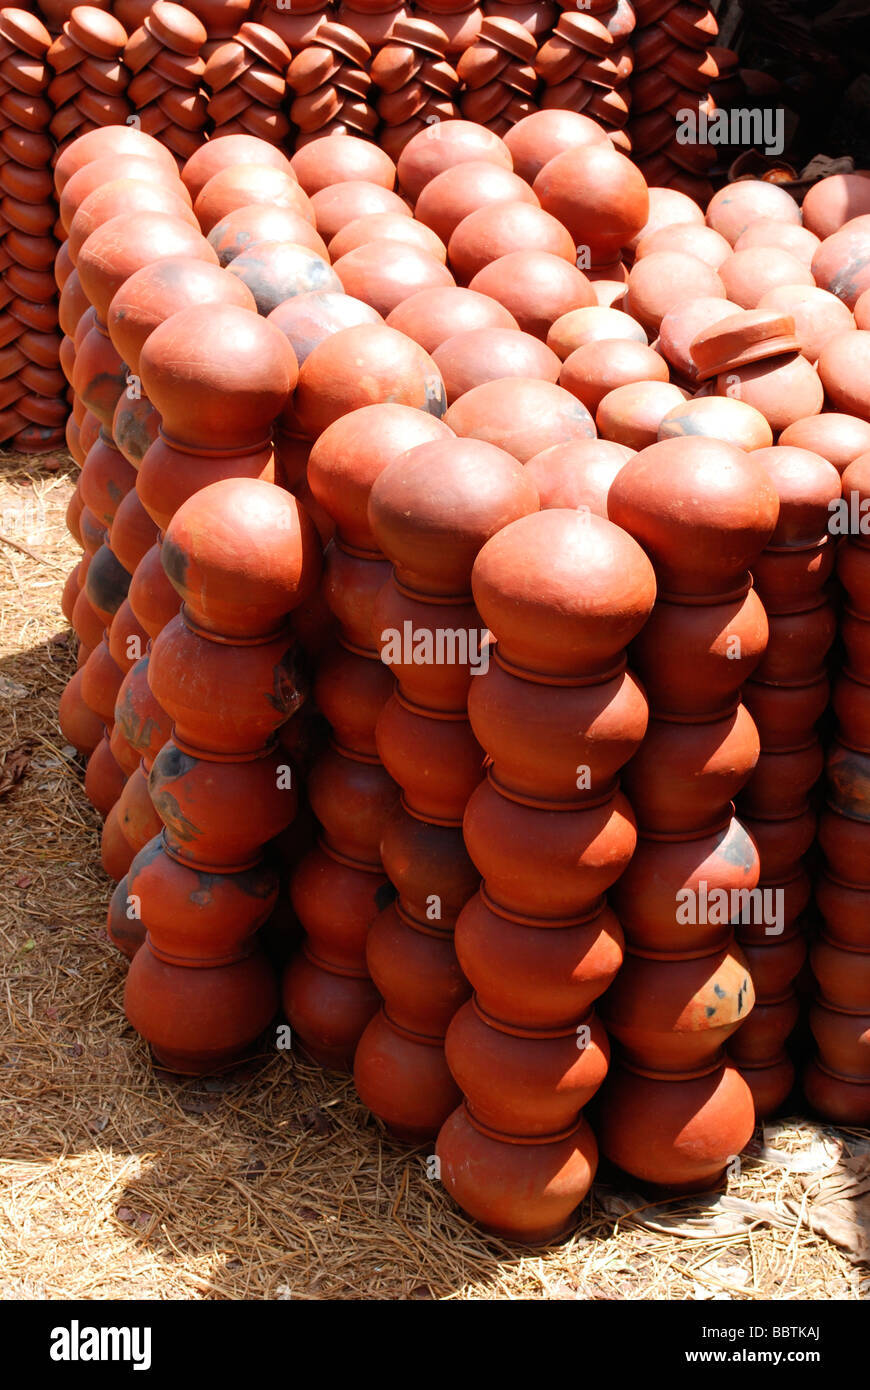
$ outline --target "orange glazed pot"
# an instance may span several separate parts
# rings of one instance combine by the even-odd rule
[[[424,1036],[399,1026],[381,1009],[370,1021],[361,1037],[355,1053],[353,1070],[356,1089],[364,1105],[383,1120],[394,1135],[407,1143],[418,1144],[435,1137],[441,1126],[463,1097],[448,1068],[441,1039]]]
[[[455,943],[460,965],[476,992],[478,1002],[489,1017],[511,1021],[524,1028],[568,1027],[577,1021],[610,984],[622,962],[623,933],[613,912],[600,899],[585,915],[570,919],[544,922],[500,909],[482,888],[463,908],[456,925]]]
[[[277,991],[273,971],[264,954],[258,951],[223,966],[178,967],[156,957],[147,938],[131,963],[125,990],[125,1011],[132,1026],[150,1043],[157,1061],[171,1071],[196,1075],[216,1070],[248,1050],[271,1021],[277,1006]]]
[[[544,1245],[563,1239],[573,1227],[576,1210],[588,1191],[597,1166],[598,1152],[592,1131],[583,1117],[565,1132],[535,1141],[513,1140],[479,1124],[464,1105],[454,1111],[442,1127],[436,1145],[444,1185],[454,1200],[483,1228],[505,1239],[531,1245]]]

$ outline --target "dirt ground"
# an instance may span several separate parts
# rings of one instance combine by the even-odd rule
[[[778,1299],[870,1297],[869,1233],[865,1188],[870,1191],[870,1134],[838,1131],[793,1117],[759,1132],[724,1195],[661,1203],[607,1180],[598,1182],[582,1208],[575,1236],[557,1249],[530,1253],[481,1235],[426,1175],[424,1154],[396,1146],[358,1101],[351,1082],[275,1050],[215,1079],[182,1082],[156,1070],[123,1014],[124,962],[105,934],[105,911],[111,887],[99,864],[99,819],[84,796],[82,767],[58,730],[59,696],[75,665],[75,642],[59,610],[63,580],[79,555],[63,524],[75,471],[66,456],[32,461],[0,455],[0,1153],[0,1298],[289,1299]]]

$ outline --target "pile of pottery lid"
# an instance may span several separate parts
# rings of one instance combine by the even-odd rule
[[[54,145],[48,132],[53,110],[46,94],[52,76],[47,58],[52,38],[38,17],[21,9],[0,9],[0,193],[0,265],[2,269],[2,309],[0,321],[0,440],[25,453],[51,450],[63,442],[63,430],[69,408],[65,397],[66,381],[59,367],[60,336],[57,330],[57,289],[54,276],[56,206],[52,196],[51,161]]]
[[[167,0],[156,0],[147,13],[140,27],[130,34],[124,50],[124,62],[134,75],[127,93],[135,106],[138,129],[157,137],[181,159],[189,157],[202,142],[207,120],[206,99],[199,87],[205,70],[201,52],[207,36],[205,27],[192,11]]]
[[[420,19],[399,17],[391,26],[389,40],[377,51],[370,68],[372,80],[379,93],[376,103],[377,112],[386,129],[381,132],[380,143],[389,154],[396,156],[411,137],[430,123],[459,116],[459,111],[454,100],[460,85],[460,75],[446,60],[447,36],[440,26]]]
[[[105,11],[89,4],[74,7],[49,49],[48,60],[55,75],[46,93],[55,108],[49,130],[60,149],[72,138],[98,126],[124,123],[132,108],[126,93],[130,80],[130,69],[122,61],[128,34],[122,23]]]
[[[286,75],[291,59],[290,51],[279,35],[259,24],[245,21],[231,40],[213,45],[203,75],[203,86],[211,94],[207,108],[211,123],[210,138],[239,133],[248,133],[280,145],[290,133],[290,121],[282,109],[287,95]]]
[[[619,147],[630,150],[631,142],[624,130],[632,103],[631,82],[635,61],[630,41],[635,27],[635,13],[631,5],[604,5],[590,6],[591,12],[562,11],[551,38],[540,48],[535,64],[537,73],[547,86],[539,101],[542,107],[583,111],[614,133],[614,138]]]
[[[287,85],[295,96],[290,109],[290,119],[304,136],[314,137],[344,130],[351,133],[373,134],[377,126],[377,117],[367,100],[373,82],[369,72],[371,52],[366,42],[346,26],[324,20],[311,40],[293,59],[287,70]]]
[[[400,1141],[436,1142],[445,1188],[483,1226],[522,1241],[549,1240],[568,1230],[602,1152],[635,1179],[685,1190],[716,1184],[754,1126],[793,1097],[797,981],[809,940],[819,988],[807,1095],[820,1113],[853,1125],[870,1120],[867,855],[870,798],[869,551],[850,520],[870,449],[870,180],[860,174],[824,179],[799,206],[782,188],[749,179],[720,190],[706,212],[677,189],[651,187],[600,125],[578,112],[531,113],[504,135],[465,119],[426,125],[397,158],[349,134],[309,140],[292,158],[245,133],[206,142],[181,168],[159,142],[128,128],[95,130],[61,154],[54,173],[68,240],[58,258],[64,367],[76,391],[69,445],[82,470],[68,520],[84,551],[63,596],[81,651],[59,712],[65,736],[88,758],[85,789],[103,817],[102,864],[116,883],[107,930],[130,961],[127,1014],[164,1066],[195,1074],[243,1056],[282,1005],[297,1046],[327,1067],[352,1069],[360,1097]],[[820,732],[838,624],[849,661],[835,682],[836,739],[825,755]],[[808,854],[817,831],[825,863],[814,915]],[[829,591],[836,566],[849,602],[839,613]]]
[[[536,108],[533,98],[538,86],[538,75],[535,69],[537,42],[523,25],[512,19],[487,17],[482,21],[479,39],[467,49],[458,62],[457,71],[464,88],[461,100],[462,113],[467,119],[488,125],[499,134],[504,134],[509,127]],[[572,105],[559,101],[558,106]]]

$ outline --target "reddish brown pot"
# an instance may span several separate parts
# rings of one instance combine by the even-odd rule
[[[475,273],[469,287],[474,291],[485,294],[502,304],[515,318],[521,329],[545,342],[554,322],[572,310],[596,305],[595,289],[587,278],[573,263],[573,259],[555,255],[550,250],[531,247],[525,250],[516,250],[492,260]],[[461,226],[451,239],[451,244],[461,232]]]
[[[343,293],[329,290],[316,290],[296,295],[277,306],[269,315],[269,320],[285,334],[300,366],[315,348],[326,338],[346,327],[380,323],[382,317],[377,311],[361,301]]]
[[[813,258],[812,273],[819,286],[837,295],[851,309],[855,307],[860,296],[870,285],[870,215],[864,214],[851,220],[838,231],[823,241]]]
[[[836,1076],[817,1059],[810,1063],[804,1074],[803,1083],[805,1096],[815,1111],[838,1123],[846,1125],[866,1126],[870,1121],[870,1083],[851,1080]]]
[[[231,964],[195,969],[181,968],[158,959],[147,940],[132,961],[125,988],[125,1010],[130,1023],[148,1040],[160,1065],[183,1074],[199,1074],[216,1070],[242,1055],[268,1025],[276,1010],[277,992],[272,967],[261,952],[255,952]]]
[[[793,873],[814,841],[817,819],[815,813],[806,806],[793,816],[762,819],[748,816],[741,811],[741,819],[760,852],[762,880],[779,880]]]
[[[649,211],[649,199],[645,180],[635,166],[608,143],[601,142],[586,146],[576,146],[555,156],[537,174],[533,186],[542,206],[564,223],[578,245],[592,248],[592,263],[606,263],[616,258],[621,248],[639,232],[646,222]]]
[[[764,748],[769,750],[794,748],[807,741],[828,705],[830,686],[827,676],[823,674],[810,683],[790,686],[773,685],[750,680],[744,688],[743,696],[747,707],[755,722]]]
[[[657,348],[685,384],[697,384],[698,370],[690,351],[691,344],[697,336],[721,321],[734,315],[735,307],[726,300],[716,297],[702,297],[679,303],[672,309],[666,311],[660,322]]]
[[[88,332],[76,353],[73,377],[73,387],[85,406],[96,415],[102,426],[110,430],[116,407],[127,385],[128,371],[108,337],[94,326]]]
[[[154,643],[149,664],[149,682],[159,704],[167,711],[182,741],[220,753],[245,753],[262,748],[281,723],[295,713],[304,700],[296,654],[288,633],[263,643],[238,646],[215,641],[179,614],[163,630]]]
[[[111,299],[127,278],[146,263],[172,256],[190,256],[216,265],[217,257],[201,233],[187,223],[165,213],[143,212],[116,216],[93,232],[81,248],[77,266],[82,287],[96,310],[101,321],[106,323]]]
[[[204,234],[208,235],[224,217],[240,208],[256,204],[286,208],[301,215],[313,224],[315,220],[314,208],[309,198],[293,175],[285,170],[263,164],[241,164],[226,167],[212,176],[197,195],[194,202],[194,212]]]
[[[433,230],[445,244],[462,221],[470,214],[490,204],[523,203],[536,207],[539,203],[527,182],[507,168],[489,161],[479,160],[456,165],[443,171],[430,181],[421,192],[415,207],[415,218]]]
[[[779,684],[797,683],[813,679],[823,671],[825,657],[833,642],[837,629],[836,615],[832,606],[826,598],[813,607],[798,612],[769,615],[769,636],[766,651],[755,672],[755,680]]]
[[[400,690],[409,700],[430,710],[464,711],[473,673],[482,669],[489,659],[486,634],[474,604],[461,598],[422,599],[411,590],[400,587],[392,576],[377,593],[371,612],[370,631],[380,650],[381,660],[396,679]]]
[[[126,391],[119,399],[113,419],[111,432],[117,448],[134,468],[138,469],[147,451],[158,436],[160,417],[146,397],[129,400]]]
[[[741,943],[741,950],[748,963],[757,1000],[772,999],[785,995],[801,968],[807,956],[807,945],[799,927],[790,927],[783,936],[756,943]]]
[[[600,343],[620,339],[647,345],[647,335],[643,328],[628,314],[616,309],[596,305],[569,311],[554,322],[548,334],[547,344],[564,361],[578,348],[594,342]]]
[[[390,671],[380,661],[338,642],[330,646],[318,665],[313,694],[317,707],[328,721],[338,745],[369,755],[376,755],[375,728],[378,716],[392,693],[393,679]]]
[[[255,479],[227,479],[207,487],[184,503],[169,525],[162,546],[163,563],[167,573],[197,622],[222,636],[250,638],[274,632],[286,613],[309,597],[319,580],[321,548],[314,525],[292,495]]]
[[[507,382],[490,382],[469,391],[452,406],[446,416],[446,423],[459,435],[478,438],[503,448],[523,463],[549,445],[595,437],[595,425],[585,407],[565,390],[550,383],[513,377]]]
[[[713,954],[681,959],[670,956],[659,957],[630,951],[600,1008],[607,1030],[622,1045],[624,1061],[659,1071],[685,1073],[713,1062],[726,1040],[743,1025],[755,1002],[755,993],[746,960],[739,950],[725,947]]]
[[[558,918],[580,914],[624,872],[636,843],[634,820],[627,800],[618,792],[598,802],[552,810],[505,796],[488,779],[471,795],[462,823],[469,855],[485,879],[490,896],[501,908],[544,918]],[[528,858],[528,845],[535,844],[534,857]]]
[[[825,921],[827,930],[831,937],[844,946],[863,950],[866,942],[866,914],[870,900],[870,884],[860,886],[837,877],[828,870],[820,875],[815,884],[815,894],[816,904]],[[829,821],[825,827],[827,845],[831,843],[831,832],[837,833]]]
[[[278,750],[270,750],[255,758],[222,762],[202,758],[172,738],[155,758],[148,783],[154,805],[167,828],[167,845],[183,862],[204,867],[219,865],[237,870],[254,864],[261,846],[292,822],[296,812],[298,793],[284,756]],[[239,805],[246,807],[244,821],[240,823],[237,813]]]
[[[85,777],[85,792],[89,801],[104,819],[121,796],[126,780],[126,775],[117,763],[111,751],[108,737],[105,733],[88,759]]]
[[[122,154],[105,156],[90,161],[79,169],[65,185],[59,201],[59,215],[64,228],[68,231],[74,216],[82,202],[94,191],[117,179],[130,179],[158,182],[170,187],[191,206],[190,196],[185,187],[178,179],[177,170],[171,173],[169,168],[150,154],[146,158],[140,155]]]
[[[446,930],[454,923],[461,909],[479,886],[480,876],[468,856],[460,827],[435,825],[413,814],[404,803],[393,808],[383,823],[380,850],[385,870],[399,894],[401,907],[415,923],[432,930]]]
[[[492,760],[494,778],[499,786],[521,795],[552,801],[580,801],[587,795],[593,798],[612,787],[614,777],[636,750],[647,730],[647,705],[642,690],[631,674],[623,669],[609,679],[587,684],[540,684],[517,676],[503,666],[497,655],[494,664],[470,683],[468,714],[474,732]]]
[[[802,448],[818,454],[826,459],[841,473],[857,457],[870,449],[870,422],[853,416],[827,411],[820,415],[813,415],[794,422],[780,436],[779,444]]]
[[[265,164],[287,171],[289,164],[287,158],[278,148],[248,134],[237,134],[213,139],[204,144],[185,162],[181,176],[192,198],[196,198],[209,179],[225,168],[240,164]]]
[[[511,154],[516,174],[531,184],[543,166],[552,158],[568,149],[584,145],[603,143],[604,132],[599,124],[584,115],[567,110],[541,110],[524,117],[506,133],[504,142]]]
[[[382,185],[363,180],[349,180],[330,185],[316,192],[311,199],[310,206],[314,215],[316,228],[327,244],[347,225],[360,217],[380,213],[391,213],[411,217],[411,212],[406,202],[396,193],[389,190]]]
[[[492,262],[511,253],[532,250],[552,253],[574,266],[576,252],[571,236],[558,220],[542,210],[533,194],[530,200],[499,202],[478,207],[466,215],[456,226],[449,238],[448,251],[449,262],[460,281],[467,283],[481,270]],[[455,177],[456,170],[450,170],[450,175]]]
[[[554,382],[559,378],[560,359],[538,339],[527,333],[509,329],[484,328],[460,334],[447,340],[434,352],[433,357],[444,381],[448,402],[451,403],[466,391],[484,382],[515,376],[540,379]]]
[[[708,396],[687,400],[668,412],[662,419],[658,429],[658,440],[689,435],[699,435],[720,440],[751,452],[765,449],[772,444],[773,435],[769,425],[759,411],[741,401],[727,397]]]
[[[668,381],[668,367],[662,357],[650,347],[639,342],[626,339],[615,339],[603,342],[594,341],[578,348],[567,357],[562,366],[559,378],[560,385],[577,397],[593,414],[607,394],[618,387],[631,382]]]
[[[818,739],[814,737],[801,746],[785,750],[763,748],[755,770],[744,788],[741,798],[741,807],[751,815],[762,817],[789,816],[796,814],[803,809],[808,794],[821,775],[824,765],[824,756]]]
[[[609,515],[647,548],[656,566],[660,591],[688,595],[725,595],[745,583],[747,569],[772,535],[778,515],[778,497],[764,469],[750,456],[732,446],[712,440],[685,438],[657,442],[628,462],[612,485],[608,500]],[[704,478],[715,461],[717,486],[712,494]],[[693,498],[691,528],[686,528],[685,498]],[[682,505],[675,509],[674,498],[679,496]]]
[[[851,1012],[837,1008],[819,999],[811,1008],[809,1018],[810,1026],[825,1064],[837,1075],[867,1083],[870,1079],[870,1016],[865,1005],[861,1009]]]
[[[747,707],[739,703],[735,711],[714,720],[697,721],[652,719],[642,745],[623,773],[622,782],[641,827],[667,832],[699,830],[717,823],[756,765],[760,753],[759,732]]]
[[[321,757],[312,771],[308,783],[309,800],[314,813],[323,826],[327,845],[338,853],[362,863],[379,864],[379,844],[384,825],[399,798],[399,789],[379,761],[331,749]]]
[[[828,802],[840,811],[866,821],[870,821],[870,752],[855,746],[849,733],[849,743],[846,742],[847,731],[840,729],[838,738],[829,747],[825,763]],[[83,682],[83,692],[87,698],[86,684]]]
[[[135,851],[121,830],[118,820],[116,807],[112,807],[104,823],[101,836],[100,862],[106,874],[117,883],[123,879],[129,870]]]
[[[836,333],[823,344],[819,356],[818,371],[827,399],[834,409],[870,421],[870,404],[867,399],[870,388],[870,330]]]
[[[758,884],[760,867],[758,852],[740,821],[733,817],[719,828],[690,836],[682,832],[674,835],[645,833],[639,837],[634,858],[612,893],[612,902],[631,946],[647,952],[693,952],[717,949],[730,939],[730,923],[737,914],[731,911],[731,894],[740,890],[751,890]]]
[[[132,574],[140,561],[156,541],[158,534],[156,525],[143,507],[134,486],[120,502],[111,525],[109,543],[114,554],[127,571]]]
[[[62,193],[68,181],[77,170],[101,157],[127,155],[154,160],[161,164],[174,181],[179,173],[174,158],[156,139],[133,127],[113,125],[89,132],[64,149],[58,158],[55,167],[55,182],[58,194]]]
[[[845,544],[838,547],[837,566],[837,574],[851,601],[851,608],[861,615],[870,615],[870,551],[865,547],[854,544]]]
[[[150,654],[137,661],[127,672],[119,689],[115,705],[115,719],[121,734],[129,746],[150,766],[154,758],[167,741],[171,733],[171,720],[156,699],[149,681]]]
[[[507,662],[541,674],[574,677],[590,674],[609,674],[613,662],[649,615],[655,595],[651,567],[637,545],[603,518],[562,510],[550,510],[522,518],[489,540],[475,563],[472,588],[482,619],[498,635],[500,655]],[[530,567],[536,577],[532,592],[528,580]],[[561,564],[553,568],[553,556],[561,557]],[[619,588],[614,587],[614,575],[620,574]]]
[[[614,478],[634,451],[613,441],[588,440],[550,446],[528,461],[525,468],[538,490],[542,509],[572,508],[582,512],[592,512],[603,517],[607,517],[607,497]]]
[[[347,252],[335,263],[335,275],[347,293],[370,305],[384,317],[410,296],[427,289],[449,287],[455,284],[451,272],[437,258],[421,248],[398,241],[374,240]]]
[[[397,580],[422,594],[457,596],[467,592],[475,559],[484,544],[503,528],[538,509],[537,493],[518,462],[511,455],[484,442],[466,439],[437,441],[419,445],[392,463],[374,480],[369,497],[368,516],[377,544],[395,566]]]
[[[765,416],[775,434],[785,430],[797,420],[819,413],[824,403],[825,389],[815,368],[798,351],[736,367],[720,373],[715,379],[715,389],[718,394],[735,396],[757,409]]]
[[[698,1074],[666,1075],[620,1067],[613,1069],[603,1096],[599,1127],[602,1150],[612,1162],[639,1180],[686,1191],[712,1187],[722,1178],[727,1162],[747,1144],[755,1125],[751,1092],[734,1067],[720,1064]]]
[[[105,527],[110,526],[124,497],[136,486],[136,472],[114,446],[102,431],[100,436],[88,452],[79,480],[80,495],[84,504]]]
[[[401,1029],[433,1038],[442,1038],[457,1008],[470,996],[471,989],[459,966],[454,947],[452,930],[415,921],[402,907],[400,902],[386,908],[373,920],[366,945],[366,959],[372,979],[387,1003],[389,1021]]]
[[[626,310],[639,320],[647,331],[657,332],[665,314],[677,304],[699,298],[733,298],[717,271],[704,260],[683,250],[662,249],[637,259],[630,273],[626,298]]]
[[[187,198],[174,191],[174,187],[153,179],[148,181],[122,176],[95,189],[80,204],[69,226],[69,251],[74,264],[84,243],[91,234],[115,216],[149,212],[162,213],[175,218],[198,230],[199,225]]]
[[[568,1027],[581,1017],[611,982],[622,961],[622,932],[610,908],[598,902],[585,916],[547,923],[502,910],[482,890],[466,904],[457,922],[455,943],[460,965],[476,991],[483,1010],[495,1019],[508,1019],[524,1028]]]
[[[110,727],[114,721],[115,702],[123,679],[123,674],[112,659],[104,633],[99,643],[95,645],[82,669],[81,694],[86,703],[100,718],[102,722]]]
[[[128,779],[115,807],[118,828],[130,847],[131,857],[162,831],[162,825],[152,803],[148,789],[148,773],[140,765]]]
[[[262,241],[239,253],[230,263],[227,271],[245,284],[253,295],[258,313],[266,317],[287,299],[299,294],[318,291],[339,292],[341,287],[340,279],[324,258],[307,246],[280,241]]]
[[[732,255],[732,249],[726,239],[713,229],[696,222],[687,221],[682,223],[669,223],[641,236],[634,249],[635,261],[638,262],[653,254],[666,252],[692,256],[716,270]]]
[[[758,999],[752,1014],[729,1044],[729,1055],[739,1065],[760,1066],[783,1056],[785,1042],[794,1029],[800,1016],[800,1005],[794,991],[788,988],[777,998]]]
[[[491,328],[516,329],[519,325],[508,309],[485,294],[459,287],[448,287],[419,290],[396,306],[388,316],[388,325],[413,339],[427,352],[432,353],[449,338],[479,329]]]
[[[601,1085],[607,1070],[609,1051],[606,1034],[593,1010],[581,1017],[578,1025],[588,1030],[579,1044],[578,1026],[535,1032],[498,1023],[483,1012],[476,1000],[470,1000],[455,1014],[445,1038],[445,1053],[450,1070],[462,1090],[468,1109],[478,1122],[503,1134],[524,1137],[552,1135],[570,1125]]]
[[[386,189],[392,189],[395,181],[395,166],[377,145],[346,135],[338,144],[327,144],[327,138],[315,140],[296,152],[291,161],[291,166],[301,185],[309,195],[333,184],[353,179],[382,184]]]
[[[260,242],[287,241],[307,247],[328,262],[329,257],[325,241],[303,214],[288,207],[274,207],[269,204],[254,203],[227,213],[209,232],[208,241],[214,250],[222,267],[228,267],[236,257]]]
[[[414,343],[386,325],[365,325],[337,332],[313,350],[301,369],[294,403],[300,427],[314,439],[339,417],[363,406],[386,400],[415,407],[440,418],[446,409],[443,384],[432,359]],[[366,366],[363,374],[358,367],[360,363]]]
[[[425,1037],[396,1024],[382,1008],[369,1022],[361,1038],[354,1057],[354,1080],[358,1094],[367,1108],[384,1120],[391,1132],[404,1141],[417,1144],[434,1137],[462,1097],[448,1068],[440,1038]]]
[[[805,449],[780,445],[775,448],[764,449],[757,452],[755,461],[762,465],[776,489],[780,503],[778,522],[771,540],[771,546],[776,549],[806,546],[816,543],[826,534],[831,517],[830,504],[840,498],[842,489],[839,475],[836,469],[822,457]]]
[[[596,424],[602,436],[636,450],[644,449],[657,441],[663,420],[687,399],[687,391],[670,383],[654,381],[632,383],[615,389],[604,397],[596,411]]]
[[[131,581],[129,592],[129,603],[137,620],[150,637],[156,637],[162,629],[178,612],[181,606],[181,598],[170,582],[162,564],[160,545],[155,544],[142,559]]]
[[[125,875],[118,883],[111,897],[107,914],[106,931],[111,941],[128,959],[132,959],[145,940],[145,928],[135,910],[135,905],[129,903],[127,879]]]
[[[398,160],[397,169],[399,184],[412,200],[416,200],[428,182],[444,170],[461,163],[484,160],[500,165],[510,171],[512,164],[511,156],[502,140],[485,128],[470,121],[448,120],[422,130],[408,142]]]
[[[340,974],[322,969],[304,950],[292,961],[285,972],[282,984],[282,998],[284,1011],[301,1046],[321,1065],[337,1070],[350,1071],[358,1042],[369,1021],[377,1011],[381,1000],[368,975]]]
[[[99,644],[107,621],[96,613],[90,603],[87,594],[83,587],[74,603],[72,625],[84,648],[89,652]]]
[[[863,618],[846,608],[842,615],[840,627],[841,634],[848,657],[850,671],[856,678],[870,683],[870,618]]]
[[[801,220],[799,206],[786,190],[774,183],[750,179],[730,183],[717,192],[707,207],[707,223],[715,228],[733,245],[752,223],[765,218],[799,225]]]
[[[353,865],[319,844],[298,864],[291,881],[291,898],[294,909],[307,934],[313,954],[328,968],[359,973],[366,971],[366,942],[370,926],[376,915],[388,886],[386,878],[378,869]]]
[[[378,719],[376,734],[378,753],[387,771],[403,789],[405,802],[412,813],[439,823],[460,821],[469,797],[483,776],[484,753],[474,736],[467,718],[462,713],[432,712],[412,704],[396,692],[387,702]]]
[[[870,993],[870,951],[849,950],[823,934],[814,944],[811,951],[810,962],[824,1001],[842,1010],[860,1013],[865,1010]]]
[[[132,578],[112,553],[107,543],[103,543],[92,559],[88,567],[83,588],[93,611],[104,625],[109,625],[115,613],[127,595]]]
[[[355,552],[333,539],[325,553],[322,591],[326,604],[338,620],[343,638],[359,650],[374,652],[376,648],[372,625],[374,606],[378,595],[391,573],[389,562],[379,557],[379,552]]]

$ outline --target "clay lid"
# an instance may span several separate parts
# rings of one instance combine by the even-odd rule
[[[704,49],[718,37],[719,27],[715,16],[712,11],[703,6],[690,3],[678,3],[665,14],[660,22],[660,28],[679,43],[695,49]]]
[[[341,97],[334,85],[330,83],[325,83],[312,92],[298,97],[293,101],[290,111],[291,121],[299,126],[304,132],[317,130],[337,116],[342,104]]]
[[[286,84],[284,76],[269,65],[256,61],[238,78],[238,85],[255,101],[271,107],[279,106],[286,92]]]
[[[203,80],[207,88],[213,92],[221,91],[240,76],[253,61],[250,54],[235,40],[230,40],[215,47],[205,63],[204,68]]]
[[[77,71],[85,85],[93,87],[110,95],[126,90],[130,80],[129,72],[120,60],[88,57],[78,66]]]
[[[469,89],[477,89],[494,80],[511,60],[510,54],[494,44],[478,41],[464,52],[458,60],[457,71],[460,81]]]
[[[383,92],[395,92],[406,82],[411,80],[423,65],[424,59],[411,45],[391,42],[384,45],[375,56],[371,65],[370,71],[373,82]]]
[[[583,112],[591,100],[594,89],[579,76],[574,76],[558,84],[546,88],[540,98],[541,109],[565,110],[576,113]]]
[[[86,88],[77,96],[75,104],[80,114],[87,120],[101,126],[123,124],[130,111],[130,105],[126,95],[112,96]]]
[[[259,58],[265,63],[278,70],[283,74],[291,60],[291,51],[281,37],[263,24],[247,21],[240,26],[235,38],[247,50]]]
[[[608,89],[624,85],[633,74],[633,60],[629,46],[625,45],[622,49],[616,51],[609,57],[597,57],[590,55],[586,57],[581,69],[581,73],[585,80]],[[632,93],[632,107],[634,104],[634,98]]]
[[[630,111],[627,101],[618,91],[608,91],[596,90],[593,94],[585,109],[588,115],[595,119],[602,121],[605,125],[621,128],[627,123]]]
[[[123,58],[126,66],[134,73],[141,71],[161,49],[162,45],[143,25],[130,36],[124,49]]]
[[[0,111],[8,123],[21,127],[26,131],[39,132],[45,128],[52,116],[52,106],[43,96],[9,91],[0,98]]]
[[[525,96],[530,96],[536,91],[538,84],[538,77],[534,67],[515,60],[508,63],[499,75],[499,81],[515,92]]]
[[[460,103],[464,119],[483,124],[501,113],[511,99],[512,92],[497,79],[476,90],[463,93]]]
[[[654,68],[636,74],[632,86],[632,110],[636,117],[651,112],[660,107],[678,93],[679,87],[663,73]]]
[[[573,12],[562,12],[554,32],[584,51],[597,56],[607,56],[615,46],[614,37],[601,22],[589,14]]]
[[[747,310],[724,319],[704,330],[691,342],[689,352],[696,367],[698,381],[705,381],[722,372],[782,354],[800,351],[793,318],[789,315],[766,310]]]
[[[337,52],[357,66],[368,66],[371,60],[371,51],[367,43],[348,27],[331,21],[325,21],[317,29],[316,42]]]
[[[333,77],[333,83],[344,93],[348,93],[352,97],[365,98],[370,91],[373,84],[370,75],[364,69],[353,67],[349,64],[341,64]]]
[[[11,46],[37,58],[44,58],[49,50],[52,40],[49,32],[38,16],[22,9],[9,7],[0,9],[0,34]]]
[[[719,45],[707,44],[707,51],[715,60],[719,69],[720,79],[726,79],[731,77],[737,72],[739,65],[739,57],[735,51]]]
[[[482,40],[505,50],[524,63],[533,63],[537,52],[537,44],[531,34],[518,22],[510,19],[485,17],[481,25],[480,36]]]
[[[287,68],[286,77],[287,84],[297,95],[302,96],[314,91],[325,82],[329,81],[341,65],[341,60],[332,50],[312,45],[295,56]]]
[[[639,72],[646,71],[657,66],[675,50],[677,46],[663,30],[656,28],[642,30],[634,40],[632,45],[634,54],[635,70]]]
[[[662,63],[662,70],[675,81],[693,91],[706,91],[709,84],[718,78],[719,72],[714,58],[707,52],[678,47]]]
[[[64,30],[54,39],[45,55],[51,68],[57,74],[67,71],[77,65],[85,55],[80,46],[65,31],[66,25]]]
[[[338,119],[351,129],[370,135],[377,129],[378,122],[377,114],[368,104],[365,100],[345,100],[341,105],[338,115]]]
[[[176,88],[172,88],[160,98],[160,107],[175,125],[189,131],[202,131],[207,115],[205,94]]]
[[[62,106],[73,99],[85,87],[85,81],[79,70],[80,64],[77,67],[66,72],[57,74],[49,84],[46,93],[54,109]]]
[[[636,12],[633,4],[628,0],[618,0],[615,9],[603,17],[603,22],[617,43],[625,42],[635,31],[637,26]],[[593,8],[592,13],[596,13]]]
[[[634,6],[638,27],[643,28],[656,24],[676,4],[678,0],[634,0]]]
[[[423,63],[418,73],[418,77],[428,88],[446,96],[450,96],[457,91],[460,81],[457,70],[444,60],[430,60]]]
[[[586,59],[585,53],[567,40],[558,35],[554,35],[543,44],[536,55],[535,69],[541,79],[549,85],[553,85],[570,77],[578,70]]]
[[[269,143],[278,144],[289,134],[290,126],[288,118],[282,111],[264,106],[252,101],[239,115],[238,121],[244,131]]]
[[[447,35],[441,27],[434,23],[417,17],[408,18],[402,17],[395,21],[391,30],[391,39],[408,44],[417,50],[428,53],[437,58],[442,58],[447,51],[448,41]]]
[[[116,58],[123,52],[128,37],[124,26],[110,14],[93,6],[83,5],[74,8],[63,28],[65,33],[90,55],[100,58]]]
[[[168,0],[156,0],[144,22],[144,26],[149,33],[162,44],[180,53],[197,54],[208,37],[206,29],[200,20],[189,10]]]
[[[223,125],[237,116],[249,105],[247,94],[236,86],[232,85],[223,88],[209,99],[207,109],[209,117],[218,125]]]
[[[151,69],[177,85],[192,88],[198,87],[204,78],[206,67],[205,60],[200,56],[178,54],[167,48],[161,48],[160,52],[152,59]]]
[[[394,93],[385,93],[379,98],[377,110],[380,116],[386,123],[392,126],[403,124],[417,114],[426,103],[429,97],[429,92],[421,82],[413,80]]]
[[[172,86],[171,82],[149,67],[136,75],[128,85],[128,97],[135,106],[141,107],[157,99]]]

